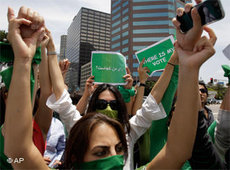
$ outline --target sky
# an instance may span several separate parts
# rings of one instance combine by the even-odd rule
[[[16,14],[21,6],[29,7],[38,12],[44,17],[47,28],[52,32],[58,54],[60,50],[60,35],[67,34],[67,30],[71,23],[75,15],[77,14],[81,7],[84,7],[110,13],[111,5],[110,0],[0,0],[0,30],[6,30],[6,32],[8,28],[7,15],[7,11],[8,5],[14,9]],[[230,61],[224,55],[222,51],[230,42],[230,11],[228,11],[230,8],[230,0],[221,0],[225,11],[225,18],[217,22],[210,25],[210,26],[215,32],[217,37],[217,41],[215,45],[216,53],[214,56],[205,63],[203,65],[200,70],[200,79],[204,80],[207,84],[211,78],[218,79],[219,81],[223,80],[227,82],[227,78],[223,77],[224,72],[222,70],[221,65],[225,64],[230,65]]]

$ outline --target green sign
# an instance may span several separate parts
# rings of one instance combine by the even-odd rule
[[[91,66],[92,74],[94,77],[94,83],[100,84],[103,83],[111,84],[116,85],[122,85],[126,84],[126,83],[123,77],[126,73],[126,58],[121,54],[117,52],[107,52],[97,51],[93,51],[92,53],[91,62]]]
[[[174,41],[173,36],[170,36],[150,46],[135,53],[140,64],[144,57],[145,59],[143,66],[149,68],[150,72],[148,73],[151,77],[154,72],[159,71],[164,69],[174,50],[174,45],[173,47]]]

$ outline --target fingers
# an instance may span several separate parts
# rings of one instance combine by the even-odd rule
[[[24,6],[22,6],[19,11],[18,13],[18,17],[16,18],[25,18],[29,20],[34,24],[31,25],[31,29],[35,30],[36,29],[40,28],[40,27],[44,26],[44,18],[39,15],[40,14],[36,12],[31,9]]]
[[[128,67],[126,67],[126,71],[128,75],[129,74],[131,73]]]
[[[15,18],[14,10],[10,7],[8,7],[8,11],[7,15],[8,19],[8,22],[13,19]]]
[[[41,42],[46,34],[45,33],[45,29],[42,27],[39,28],[39,29],[32,34],[32,40],[34,40],[34,43],[37,44],[37,42]]]
[[[211,45],[215,45],[217,38],[214,31],[210,28],[208,26],[204,26],[204,30],[209,34],[210,39],[208,40],[213,44]]]
[[[187,13],[189,13],[193,6],[193,4],[191,3],[187,3],[184,8],[184,11]]]
[[[198,4],[202,2],[202,0],[195,0],[196,4]]]
[[[176,12],[177,16],[182,16],[184,12],[184,9],[182,8],[177,8]]]
[[[201,23],[201,19],[198,12],[196,8],[193,8],[191,12],[191,14],[193,22],[193,28],[191,28],[195,31],[199,31],[200,30],[202,26]]]

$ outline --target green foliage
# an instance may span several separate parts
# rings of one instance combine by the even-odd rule
[[[7,38],[7,34],[9,34],[3,30],[0,30],[0,41],[4,42],[8,42]]]
[[[227,90],[227,88],[222,85],[218,84],[212,85],[214,84],[207,84],[209,85],[208,90],[211,91],[216,91],[217,93],[215,97],[215,98],[219,100],[223,100],[225,94]]]

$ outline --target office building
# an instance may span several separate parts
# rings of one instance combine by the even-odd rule
[[[59,53],[60,60],[62,60],[66,58],[66,54],[65,56],[66,52],[66,47],[67,39],[67,35],[63,35],[61,36],[60,45],[60,55]]]
[[[80,81],[81,79],[80,84],[80,90],[83,91],[85,86],[86,81],[91,75],[91,62],[89,62],[81,66],[81,77]]]
[[[86,8],[81,8],[77,15],[73,19],[72,23],[68,29],[67,38],[67,45],[66,56],[71,63],[68,75],[66,79],[68,85],[71,92],[72,91],[78,89],[80,85],[81,70],[81,66],[87,63],[91,60],[91,51],[110,51],[110,14],[90,9]]]
[[[171,21],[173,17],[175,17],[177,7],[184,7],[185,3],[185,0],[111,0],[111,51],[117,51],[122,53],[126,58],[128,66],[130,69],[135,80],[139,79],[137,69],[139,65],[135,55],[135,52],[140,50],[162,39],[171,35],[175,34],[175,30]],[[191,3],[191,0],[187,1]]]

